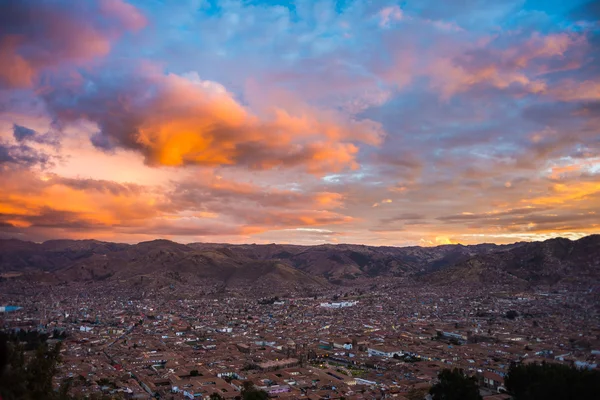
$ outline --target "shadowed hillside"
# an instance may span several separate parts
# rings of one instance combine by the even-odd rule
[[[286,245],[241,245],[194,243],[186,245],[164,240],[157,240],[130,245],[89,240],[53,240],[39,244],[11,239],[0,241],[0,271],[25,273],[38,279],[65,281],[129,280],[143,276],[154,277],[167,274],[174,279],[205,279],[223,283],[227,285],[249,283],[277,284],[286,282],[295,284],[320,285],[330,282],[376,277],[395,276],[413,277],[423,282],[443,285],[460,283],[469,284],[497,283],[527,286],[540,284],[553,285],[560,283],[597,282],[600,268],[600,235],[592,235],[576,241],[560,238],[539,242],[526,242],[507,245],[482,244],[473,246],[449,245],[434,247],[380,247],[344,244],[308,246]]]

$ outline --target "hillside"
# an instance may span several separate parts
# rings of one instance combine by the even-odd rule
[[[551,286],[559,284],[597,284],[600,279],[600,235],[591,235],[575,241],[562,238],[551,239],[543,242],[521,243],[514,247],[484,254],[480,254],[465,260],[461,261],[450,267],[424,276],[423,281],[442,285],[463,284],[467,283],[476,284],[496,283],[525,286],[542,285]]]
[[[330,278],[350,278],[384,276],[400,276],[417,273],[427,273],[453,265],[460,261],[468,259],[473,256],[513,247],[514,245],[501,246],[493,244],[485,244],[469,246],[459,245],[446,245],[434,247],[403,247],[351,245],[346,244],[332,245],[303,246],[287,245],[238,245],[193,243],[188,246],[198,249],[225,249],[239,255],[257,260],[266,260],[273,259],[288,263],[296,268],[314,275],[318,275]]]
[[[250,283],[271,284],[315,285],[322,286],[327,281],[309,275],[280,262],[268,260],[262,261],[250,259],[232,253],[226,250],[198,250],[185,245],[165,240],[156,240],[132,245],[101,242],[88,240],[80,241],[50,241],[39,244],[14,240],[0,241],[0,272],[24,272],[24,277],[55,282],[86,281],[133,281],[138,282],[145,277],[147,282],[152,280],[161,279],[165,281],[195,282],[199,280],[222,283],[226,285],[241,285]]]
[[[598,282],[600,267],[600,235],[592,235],[576,241],[561,238],[538,242],[526,242],[507,245],[483,244],[470,246],[448,245],[433,247],[382,247],[344,244],[308,246],[288,245],[238,245],[201,243],[181,244],[165,240],[156,240],[133,245],[89,240],[54,240],[41,243],[26,242],[13,239],[0,241],[0,272],[18,272],[35,279],[50,279],[61,282],[76,281],[127,281],[147,277],[171,279],[191,282],[200,280],[219,282],[226,285],[258,284],[263,285],[317,285],[377,277],[411,277],[421,282],[441,285],[497,283],[523,286],[586,282]]]

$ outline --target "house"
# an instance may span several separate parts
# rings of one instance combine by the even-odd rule
[[[493,372],[488,371],[484,371],[480,375],[480,385],[486,388],[490,389],[494,391],[498,391],[499,389],[504,388],[504,378],[498,374]]]
[[[373,347],[368,347],[367,352],[369,356],[373,356],[391,358],[395,356],[400,356],[404,355],[404,352],[396,347],[386,346],[377,346]]]

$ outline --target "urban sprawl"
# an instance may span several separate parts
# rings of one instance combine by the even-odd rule
[[[431,387],[443,368],[460,368],[477,379],[485,399],[492,400],[509,398],[502,391],[507,370],[512,362],[556,362],[584,368],[596,368],[600,352],[597,294],[590,291],[540,291],[516,293],[504,288],[423,287],[388,278],[367,280],[348,286],[292,291],[284,295],[268,296],[268,289],[237,288],[168,286],[154,289],[120,287],[118,283],[96,283],[43,286],[30,282],[9,280],[1,283],[0,301],[22,308],[1,314],[3,328],[11,330],[35,330],[51,334],[49,342],[62,341],[62,362],[55,381],[57,387],[71,377],[73,394],[82,396],[98,392],[130,398],[207,399],[215,392],[227,400],[239,396],[244,381],[249,381],[276,399],[367,399],[384,398],[407,399],[410,392]]]

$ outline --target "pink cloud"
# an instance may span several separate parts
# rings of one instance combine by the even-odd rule
[[[112,42],[126,31],[140,29],[147,23],[142,14],[134,7],[120,0],[104,0],[97,2],[76,2],[65,5],[41,3],[32,8],[22,1],[4,1],[0,7],[0,53],[3,61],[0,67],[0,86],[13,87],[31,87],[41,71],[61,66],[80,65],[95,58],[105,56],[110,50]]]
[[[523,45],[512,47],[502,52],[502,58],[508,60],[508,64],[518,68],[525,68],[533,61],[539,59],[545,59],[564,56],[570,50],[586,45],[587,41],[583,35],[563,33],[546,35],[545,36],[535,32]]]
[[[470,48],[462,48],[458,54],[454,54],[450,51],[440,57],[434,57],[424,72],[430,77],[432,87],[440,92],[443,98],[448,98],[458,93],[465,92],[476,86],[485,85],[503,90],[514,87],[526,93],[537,94],[544,94],[552,91],[548,83],[540,74],[554,70],[561,70],[572,68],[576,59],[566,59],[567,55],[573,53],[577,58],[581,57],[581,49],[587,47],[587,40],[583,34],[551,34],[545,36],[535,33],[524,43],[504,49],[497,49],[493,47],[494,41],[481,41]],[[558,59],[560,64],[555,64]]]
[[[134,31],[139,30],[145,27],[147,23],[146,19],[135,6],[129,4],[122,0],[101,0],[99,6],[100,12],[107,18],[113,18],[118,19],[127,30],[132,30]]]
[[[463,92],[478,84],[486,84],[499,89],[506,89],[512,85],[517,85],[530,93],[543,93],[546,89],[546,83],[541,80],[532,80],[525,73],[503,69],[496,65],[491,65],[475,69],[466,68],[455,64],[451,59],[440,59],[430,68],[432,87],[439,90],[443,98],[448,98],[457,93]]]
[[[565,101],[595,101],[600,100],[600,83],[596,80],[579,81],[569,80],[565,80],[549,89],[550,94],[559,99]]]
[[[403,13],[399,6],[395,5],[381,9],[378,14],[380,19],[379,26],[383,28],[388,26],[392,21],[397,21],[403,19]]]

